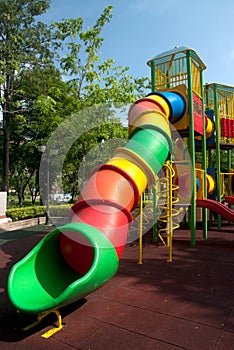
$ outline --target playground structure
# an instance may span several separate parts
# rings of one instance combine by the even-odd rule
[[[203,71],[207,68],[200,58],[194,50],[183,47],[176,48],[158,55],[147,62],[151,69],[151,74],[152,92],[159,91],[181,91],[186,98],[187,104],[187,109],[183,116],[175,121],[173,125],[183,139],[188,148],[191,164],[191,172],[186,174],[185,170],[183,174],[183,156],[180,158],[180,162],[174,162],[176,171],[180,173],[180,183],[188,182],[192,184],[191,188],[196,190],[192,191],[188,217],[188,223],[191,230],[191,245],[196,245],[196,225],[197,221],[202,220],[203,226],[203,237],[207,238],[208,229],[207,208],[218,213],[218,227],[221,231],[222,220],[222,216],[230,221],[234,221],[233,211],[230,208],[230,203],[233,203],[234,185],[234,178],[231,160],[234,146],[234,87],[213,83],[203,85]],[[223,156],[227,158],[227,169],[221,169],[221,151],[223,152]],[[215,165],[211,163],[211,151],[216,150],[216,158]],[[197,164],[196,157],[200,152],[201,156],[201,161]],[[179,153],[183,154],[183,144],[179,149]],[[203,207],[202,214],[199,214],[198,207]],[[229,203],[229,208],[222,204],[224,201]]]
[[[85,184],[76,202],[69,212],[69,224],[57,228],[48,234],[20,261],[13,266],[8,279],[9,297],[16,309],[22,312],[38,314],[38,321],[52,311],[58,314],[58,308],[80,299],[105,284],[117,271],[118,263],[127,240],[129,227],[133,220],[133,212],[138,208],[142,211],[142,204],[145,191],[152,189],[153,217],[158,211],[157,220],[163,222],[165,227],[159,230],[155,221],[154,232],[161,240],[166,235],[170,262],[172,258],[172,246],[173,230],[178,227],[178,216],[183,210],[187,216],[191,234],[191,245],[196,245],[196,223],[199,216],[203,223],[203,236],[207,239],[208,223],[208,215],[207,208],[218,213],[218,223],[221,230],[221,215],[226,216],[230,221],[234,221],[234,212],[221,203],[223,198],[231,205],[234,201],[234,173],[231,168],[232,151],[234,146],[234,88],[218,84],[208,84],[203,87],[203,71],[206,67],[195,51],[184,47],[179,47],[159,55],[148,61],[151,71],[152,92],[132,105],[129,110],[129,138],[124,147],[117,148],[112,157],[93,172]],[[220,153],[223,149],[228,155],[228,168],[221,172],[221,164]],[[209,160],[212,148],[216,150],[216,167],[211,167]],[[49,336],[62,327],[61,321],[58,317],[59,326],[45,336]],[[196,155],[201,152],[201,163],[197,164]],[[182,156],[186,154],[184,143],[189,151],[189,159]],[[187,204],[182,201],[189,198],[190,203],[187,214]],[[180,161],[176,161],[175,152],[180,153]],[[184,142],[174,139],[179,134]],[[224,184],[225,176],[228,180],[226,188]],[[140,219],[140,234],[142,234],[142,223]]]

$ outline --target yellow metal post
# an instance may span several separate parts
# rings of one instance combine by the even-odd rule
[[[139,255],[138,264],[143,264],[143,259],[142,261],[143,253],[143,221],[143,199],[141,194],[140,199],[140,205],[139,222]]]

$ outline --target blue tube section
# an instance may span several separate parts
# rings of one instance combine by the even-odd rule
[[[170,109],[170,112],[169,121],[173,124],[177,122],[182,118],[183,118],[186,108],[186,102],[184,98],[180,93],[175,92],[171,92],[165,91],[167,92],[156,92],[148,94],[148,96],[151,95],[157,95],[163,97],[168,104]]]

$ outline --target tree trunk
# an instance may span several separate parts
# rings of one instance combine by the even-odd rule
[[[6,80],[5,84],[4,93],[5,102],[2,104],[3,120],[3,152],[2,175],[2,190],[7,192],[8,194],[9,192],[9,187],[10,165],[10,121],[11,119],[12,107],[13,85],[15,77],[15,72],[16,71],[12,70],[11,73],[6,76]]]
[[[9,177],[10,173],[9,168],[9,158],[10,138],[10,113],[7,111],[3,111],[3,153],[2,172],[2,185],[1,187],[2,191],[6,191],[8,194],[9,190]]]

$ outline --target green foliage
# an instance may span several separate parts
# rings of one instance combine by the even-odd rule
[[[220,168],[221,172],[227,172],[228,170],[228,151],[226,150],[220,150]],[[217,157],[216,156],[216,150],[214,149],[209,149],[208,152],[208,167],[211,167],[216,168]],[[201,152],[196,152],[196,162],[198,163],[202,163],[203,156]],[[234,158],[232,155],[231,160],[232,162],[231,165],[232,170],[234,167]]]
[[[61,22],[54,22],[51,26],[55,37],[59,38],[61,42],[56,41],[57,56],[60,63],[60,67],[65,75],[72,78],[67,82],[71,87],[77,91],[77,97],[80,103],[81,108],[87,107],[98,104],[113,102],[124,102],[129,103],[134,101],[138,97],[142,96],[145,89],[149,87],[149,79],[145,78],[141,78],[135,79],[128,74],[129,67],[118,66],[113,58],[108,58],[101,61],[99,52],[104,39],[101,35],[104,27],[112,19],[112,6],[107,6],[99,17],[94,25],[86,30],[83,27],[83,22],[82,18],[72,19],[65,19]]]
[[[8,191],[9,185],[9,175],[13,175],[15,168],[23,178],[23,190],[29,185],[31,191],[32,185],[38,193],[38,170],[40,162],[40,157],[37,148],[41,141],[45,144],[53,132],[67,117],[82,110],[87,107],[109,103],[112,107],[119,103],[129,103],[142,96],[150,81],[144,77],[135,79],[129,75],[129,68],[119,66],[112,57],[101,60],[100,51],[103,41],[102,32],[104,27],[112,20],[112,6],[107,6],[103,11],[92,27],[84,28],[83,18],[65,19],[48,25],[37,20],[37,16],[46,12],[50,4],[50,0],[0,0],[0,27],[1,31],[0,44],[1,55],[0,64],[0,81],[2,88],[0,96],[0,103],[3,111],[2,140],[0,148],[2,163],[2,189]],[[79,165],[85,153],[102,139],[108,140],[112,137],[120,137],[124,132],[116,122],[113,127],[108,126],[107,131],[102,127],[83,136],[79,143],[69,154],[66,160],[63,174],[64,188],[75,195],[78,190],[78,182],[75,171]],[[106,115],[106,123],[111,123],[113,115]],[[82,123],[90,123],[85,118]],[[10,184],[14,182],[10,177]],[[30,174],[28,178],[23,175]]]
[[[12,221],[17,221],[44,216],[46,215],[46,211],[44,206],[28,206],[30,207],[15,208],[11,208],[6,210],[6,216],[12,219]],[[53,217],[67,217],[68,211],[71,206],[72,205],[66,204],[64,205],[60,205],[50,206],[50,215]]]
[[[17,221],[36,217],[45,216],[46,213],[45,208],[44,206],[33,206],[31,207],[14,208],[8,209],[6,211],[6,216],[12,219],[12,221]]]
[[[63,217],[67,218],[69,209],[70,209],[71,205],[69,204],[61,204],[59,205],[53,205],[55,206],[51,205],[50,208],[50,216],[53,217]]]
[[[20,74],[23,69],[29,69],[34,65],[49,62],[51,55],[49,48],[50,31],[48,30],[47,25],[41,22],[35,22],[35,17],[44,13],[49,7],[50,1],[32,0],[24,1],[26,0],[1,0],[0,5],[0,24],[1,36],[0,40],[1,58],[1,62],[0,66],[1,70],[1,74],[5,79],[5,89],[10,88],[7,84],[12,84],[14,79],[17,74]]]
[[[2,154],[3,158],[2,171],[2,189],[8,191],[9,187],[10,147],[12,139],[10,127],[13,118],[15,114],[22,114],[21,111],[24,110],[24,101],[25,95],[22,99],[22,91],[20,84],[16,84],[16,79],[19,83],[24,72],[31,70],[35,67],[39,67],[52,64],[53,55],[50,49],[50,44],[51,34],[46,24],[40,22],[36,22],[35,17],[45,12],[49,8],[50,0],[1,0],[0,5],[0,29],[1,33],[0,40],[0,50],[1,54],[0,69],[1,90],[0,91],[0,101],[3,118],[3,149]]]
[[[100,122],[100,126],[92,129],[80,136],[78,140],[74,143],[68,152],[64,163],[62,180],[63,184],[63,188],[65,192],[70,192],[72,195],[73,200],[79,192],[85,179],[87,179],[91,171],[101,164],[106,162],[113,153],[116,148],[123,145],[126,141],[128,134],[127,128],[122,125],[119,120],[113,117],[109,117],[105,123]],[[106,109],[105,114],[109,111]],[[104,111],[101,114],[103,117]],[[101,143],[104,142],[105,146]],[[85,163],[83,162],[85,157]]]

